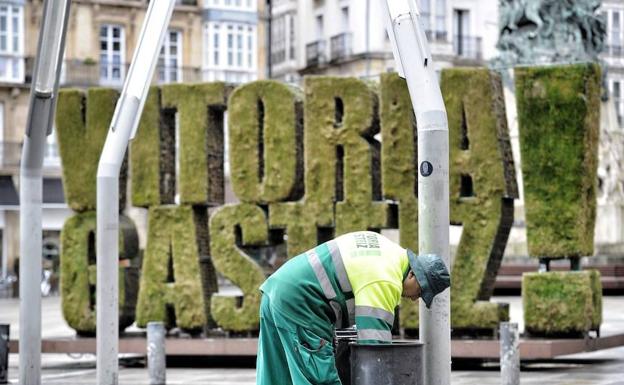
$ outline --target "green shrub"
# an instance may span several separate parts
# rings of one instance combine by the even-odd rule
[[[394,73],[381,75],[380,96],[380,115],[382,142],[381,172],[383,193],[383,197],[397,202],[398,210],[399,243],[404,247],[412,250],[417,254],[419,248],[418,239],[417,162],[417,128],[411,101],[405,80]],[[401,302],[400,321],[401,328],[417,329],[419,325],[418,303],[408,299]]]
[[[286,228],[288,236],[287,244],[289,256],[293,256],[314,246],[320,239],[317,228],[334,228],[334,235],[339,235],[350,231],[385,228],[391,222],[389,205],[381,200],[381,188],[379,168],[379,143],[373,138],[379,131],[377,114],[378,102],[374,89],[358,79],[329,77],[307,77],[305,81],[304,143],[305,163],[305,197],[299,202],[276,203],[270,205],[270,227]]]
[[[177,111],[179,124],[179,161],[178,188],[181,204],[208,205],[221,205],[224,200],[224,172],[223,168],[224,142],[223,112],[226,107],[226,102],[230,89],[223,83],[209,83],[207,84],[170,84],[161,87],[161,95],[162,109]]]
[[[600,326],[602,322],[602,292],[601,275],[598,270],[588,270],[590,277],[592,293],[592,298],[593,308],[591,328],[593,330],[599,330]]]
[[[147,98],[135,139],[130,142],[131,198],[133,205],[137,207],[148,207],[174,203],[173,199],[175,195],[175,144],[173,135],[166,136],[172,128],[165,125],[167,119],[161,118],[160,101],[160,90],[156,87],[152,87]],[[170,171],[170,175],[165,176],[166,171]]]
[[[451,302],[452,325],[454,329],[497,328],[500,322],[507,321],[505,308],[496,303],[487,302],[492,294],[495,277],[501,262],[513,220],[513,199],[518,196],[500,76],[486,69],[450,69],[442,71],[441,86],[448,115],[450,156],[450,223],[463,225],[462,237],[458,246],[451,275]]]
[[[60,274],[61,296],[61,304],[63,315],[68,325],[80,334],[94,334],[96,330],[96,258],[95,254],[96,240],[96,213],[91,211],[71,216],[64,224],[61,234]],[[134,322],[134,307],[136,300],[138,281],[138,273],[136,269],[119,266],[119,326],[122,331]],[[120,216],[120,242],[119,247],[120,253],[119,260],[136,258],[138,252],[138,236],[135,226],[128,217]]]
[[[592,255],[596,206],[597,157],[600,116],[600,70],[598,65],[561,66],[521,68],[516,70],[516,90],[524,188],[529,255],[541,258],[557,258],[587,256]]]
[[[93,88],[87,91],[86,96],[82,91],[70,89],[60,91],[56,115],[56,131],[61,159],[65,197],[70,207],[75,211],[81,212],[95,210],[96,204],[96,180],[98,163],[114,112],[119,93],[113,89]],[[119,190],[120,201],[119,208],[121,212],[125,206],[126,167],[125,162],[120,173]]]
[[[592,285],[589,272],[549,272],[545,273],[524,273],[522,284],[522,292],[525,328],[527,332],[538,335],[563,335],[573,333],[583,333],[588,331],[592,325],[592,319],[594,315],[594,306],[592,296]]]
[[[241,201],[255,203],[271,203],[300,197],[303,192],[303,151],[302,147],[303,125],[302,96],[298,90],[276,81],[257,81],[239,87],[232,94],[228,102],[230,164],[232,189]]]
[[[259,288],[265,278],[262,268],[238,247],[236,236],[238,227],[240,231],[242,245],[257,245],[266,243],[268,239],[268,229],[265,214],[261,208],[252,204],[224,205],[214,212],[210,219],[211,254],[216,268],[224,276],[243,291],[242,305],[237,305],[237,297],[216,295],[212,299],[211,312],[217,324],[226,330],[237,331],[242,331],[258,329],[259,323],[259,310],[261,295]]]
[[[207,321],[206,317],[197,240],[197,231],[191,206],[160,206],[149,208],[148,240],[144,255],[137,311],[137,326],[144,327],[151,321],[164,321],[169,328],[175,326],[192,331],[197,331],[203,328]]]

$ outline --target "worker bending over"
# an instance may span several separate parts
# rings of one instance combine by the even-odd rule
[[[411,251],[374,232],[363,231],[346,234],[316,247],[288,261],[264,282],[260,289],[263,293],[260,311],[260,330],[257,361],[257,385],[269,385],[340,384],[332,344],[335,328],[345,328],[355,324],[359,343],[390,343],[392,338],[391,331],[394,320],[394,308],[399,305],[401,296],[416,300],[421,297],[428,308],[432,305],[433,297],[450,286],[450,277],[444,262],[437,256],[431,255],[417,256]]]

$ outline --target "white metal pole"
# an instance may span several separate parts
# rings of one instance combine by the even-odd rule
[[[96,313],[97,323],[97,384],[102,385],[118,385],[118,379],[118,288],[118,276],[119,186],[118,180],[122,162],[130,140],[135,135],[162,44],[175,4],[175,0],[155,0],[150,2],[140,36],[122,92],[115,111],[98,166],[97,179],[97,232],[96,243],[97,265]]]
[[[27,126],[25,132],[20,169],[20,275],[19,279],[20,291],[19,370],[20,384],[40,385],[41,357],[41,318],[42,232],[42,177],[43,159],[47,136],[51,131],[62,61],[70,0],[47,0],[44,5],[42,27],[39,37],[36,63],[32,85]]]
[[[509,322],[500,322],[500,354],[501,384],[504,385],[520,385],[520,365],[519,342],[518,324]]]
[[[404,2],[382,0],[388,31],[394,46],[393,51],[399,70],[406,79],[417,121],[418,143],[418,159],[419,175],[418,179],[419,203],[419,254],[438,254],[449,267],[449,150],[448,127],[446,110],[426,38],[419,20],[419,15],[415,0],[408,0]],[[449,385],[451,369],[450,334],[450,291],[447,289],[435,298],[430,310],[420,301],[420,338],[424,345],[424,377],[426,385]]]
[[[166,330],[163,322],[148,322],[147,327],[147,356],[149,380],[149,385],[166,385]]]

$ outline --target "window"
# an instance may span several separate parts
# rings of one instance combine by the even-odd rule
[[[419,2],[421,17],[420,19],[422,23],[424,29],[427,34],[431,31],[431,20],[430,22],[431,13],[430,0],[419,0]]]
[[[247,46],[247,65],[250,69],[254,68],[253,57],[254,50],[253,35],[254,35],[252,27],[248,27]]]
[[[349,13],[349,9],[348,7],[344,7],[341,9],[342,21],[342,29],[344,32],[348,32],[350,29]]]
[[[286,40],[285,31],[286,15],[276,18],[272,25],[272,60],[273,64],[278,64],[284,62],[286,58]]]
[[[24,78],[23,37],[24,37],[23,26],[23,6],[9,5],[0,5],[0,80],[11,82],[23,82]]]
[[[316,18],[316,30],[317,40],[321,40],[322,39],[324,35],[323,16],[324,15],[317,15]]]
[[[295,20],[294,15],[290,15],[289,20],[290,27],[289,30],[289,59],[291,60],[295,60],[296,58],[296,51],[295,47],[296,43],[295,38],[296,38],[295,31]]]
[[[227,36],[227,65],[229,66],[233,66],[234,64],[234,38],[233,25],[232,27],[231,25],[226,28],[228,29]]]
[[[621,23],[620,12],[618,11],[613,11],[612,15],[611,38],[611,44],[616,46],[620,46],[621,44]]]
[[[116,25],[102,25],[100,29],[100,79],[102,83],[111,84],[122,84],[125,73],[125,40],[123,27]]]
[[[624,104],[621,97],[621,81],[613,81],[612,86],[612,93],[613,99],[615,106],[618,124],[621,128],[623,124],[623,114],[624,110],[623,105]]]
[[[446,30],[446,0],[436,0],[436,12],[435,23],[436,23],[435,27],[437,32],[445,32]]]
[[[236,41],[237,41],[236,48],[236,55],[237,59],[236,64],[239,68],[243,66],[243,27],[239,26],[237,30]]]
[[[160,82],[178,82],[182,81],[181,54],[182,35],[180,31],[168,31],[165,36],[159,57],[158,66],[158,78]]]

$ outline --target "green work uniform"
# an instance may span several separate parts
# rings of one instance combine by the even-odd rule
[[[399,304],[403,281],[409,269],[407,252],[397,244],[374,232],[356,232],[343,235],[291,259],[269,278],[260,288],[263,294],[260,312],[260,332],[257,363],[257,385],[304,384],[340,384],[335,363],[332,344],[334,329],[356,325],[359,342],[374,343],[386,343],[391,341],[395,307]]]

